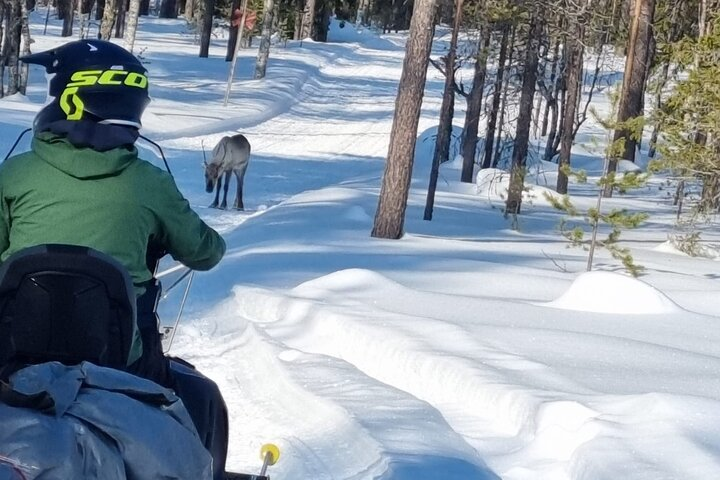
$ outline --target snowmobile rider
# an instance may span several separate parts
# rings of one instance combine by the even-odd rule
[[[135,143],[139,136],[142,115],[149,102],[147,70],[135,56],[113,43],[99,40],[72,41],[52,50],[21,57],[22,62],[44,66],[49,76],[49,102],[35,117],[30,151],[10,158],[0,165],[0,261],[27,247],[50,243],[79,245],[93,248],[113,257],[126,267],[133,281],[138,299],[138,326],[128,360],[128,371],[170,388],[176,387],[168,360],[162,351],[155,308],[158,288],[152,274],[158,260],[166,253],[193,270],[209,270],[219,263],[227,248],[221,236],[200,219],[180,192],[169,173],[139,158]]]

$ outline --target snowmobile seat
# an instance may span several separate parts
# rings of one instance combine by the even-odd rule
[[[126,269],[111,257],[88,247],[54,244],[47,244],[28,248],[11,255],[0,267],[0,371],[7,376],[9,366],[19,367],[52,361],[73,365],[86,361],[102,366],[120,369],[125,369],[134,333],[136,318],[136,303],[132,282]]]

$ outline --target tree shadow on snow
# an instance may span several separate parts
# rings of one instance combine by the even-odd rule
[[[430,455],[397,455],[391,460],[387,470],[380,477],[376,477],[374,480],[450,480],[497,480],[501,479],[484,465],[473,464],[461,459]]]

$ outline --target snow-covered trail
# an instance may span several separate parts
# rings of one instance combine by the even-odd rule
[[[230,290],[237,282],[227,282],[213,298],[230,298],[208,312],[190,305],[192,320],[181,328],[172,352],[191,361],[218,382],[228,401],[231,415],[231,468],[251,470],[258,442],[277,439],[287,454],[275,469],[277,478],[331,480],[411,478],[424,479],[495,479],[475,450],[446,421],[442,412],[410,392],[389,384],[339,357],[290,347],[287,339],[263,327],[272,312],[256,305],[249,309],[237,305],[246,294]],[[179,150],[196,148],[201,140],[208,146],[228,132],[240,131],[250,139],[254,151],[246,180],[246,212],[222,212],[199,209],[206,220],[226,235],[230,248],[229,257],[243,256],[243,223],[261,221],[261,216],[300,193],[370,179],[379,184],[387,150],[403,53],[401,48],[383,42],[381,50],[351,43],[324,58],[315,75],[304,78],[293,104],[256,116],[257,123],[239,116],[224,118],[210,107],[197,124],[159,135],[163,144]],[[220,284],[219,275],[232,275],[232,267],[227,266],[207,275],[207,281]],[[327,383],[328,378],[343,377],[341,383]],[[365,209],[357,215],[364,222],[369,216]],[[169,114],[160,109],[158,115],[167,118]],[[418,432],[416,422],[420,421],[424,427]],[[322,45],[310,45],[321,53]],[[204,306],[214,303],[205,298]]]
[[[188,118],[175,130],[165,126],[174,114],[164,106],[151,107],[150,136],[171,151],[173,168],[179,168],[184,175],[177,175],[179,185],[208,222],[222,233],[231,231],[248,218],[301,192],[368,178],[377,179],[381,176],[387,151],[402,57],[402,49],[378,50],[351,44],[329,49],[320,44],[309,43],[304,47],[273,50],[265,88],[297,88],[290,102],[274,102],[261,112],[249,114],[242,108],[242,98],[259,87],[259,80],[236,80],[230,106],[222,107],[220,97],[203,109],[204,115]],[[187,182],[185,173],[202,160],[202,149],[207,155],[221,136],[237,132],[245,134],[252,145],[251,163],[245,178],[245,197],[246,212],[222,212],[202,208],[210,203],[211,195],[200,193],[201,173],[198,169],[192,184]],[[298,68],[297,74],[290,73],[288,81],[274,82],[273,75],[285,78],[289,58],[296,62],[303,61],[317,64],[313,76]],[[221,83],[208,87],[220,92]],[[282,66],[273,66],[273,62],[282,62]],[[234,195],[234,183],[229,193]]]

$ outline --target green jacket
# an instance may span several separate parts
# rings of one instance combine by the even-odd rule
[[[26,247],[48,243],[72,244],[90,247],[112,256],[127,268],[139,295],[144,290],[139,285],[153,277],[146,265],[146,251],[150,236],[158,241],[174,259],[195,270],[208,270],[217,264],[224,254],[226,246],[221,236],[201,220],[177,188],[171,175],[139,158],[136,149],[119,148],[104,152],[73,146],[63,138],[47,132],[33,137],[31,151],[12,157],[0,165],[0,261]],[[136,339],[128,361],[128,365],[139,357],[142,348],[136,331]]]

